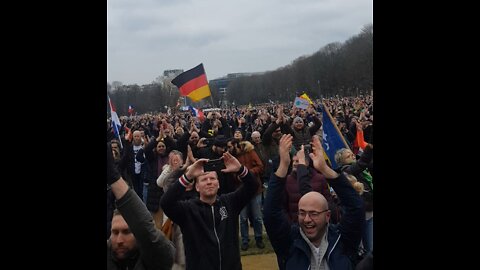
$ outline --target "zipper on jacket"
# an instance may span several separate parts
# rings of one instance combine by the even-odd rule
[[[327,259],[327,263],[329,260],[330,256],[337,244],[340,239],[341,235],[342,234],[340,234],[337,239],[334,245],[329,253]]]
[[[222,267],[221,266],[222,261],[221,256],[221,251],[220,242],[216,231],[215,222],[214,207],[212,204],[211,209],[212,211],[213,225],[214,232],[217,240],[219,251],[219,263],[220,261],[219,269],[221,270]]]

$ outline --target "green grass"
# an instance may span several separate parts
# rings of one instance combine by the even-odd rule
[[[274,252],[273,247],[272,247],[267,235],[263,233],[263,243],[265,244],[265,248],[263,249],[259,249],[256,245],[255,239],[254,239],[253,235],[250,235],[249,247],[248,250],[244,251],[240,249],[240,252],[241,256],[246,256],[250,255],[263,254],[272,253]],[[240,242],[240,247],[241,245],[241,239]]]

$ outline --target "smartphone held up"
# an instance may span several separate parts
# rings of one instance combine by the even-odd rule
[[[223,158],[218,158],[220,159],[212,159],[207,162],[205,162],[203,168],[205,172],[210,171],[216,171],[218,172],[226,168]]]

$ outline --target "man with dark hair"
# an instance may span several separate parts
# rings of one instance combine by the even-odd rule
[[[113,214],[110,239],[107,242],[107,269],[111,270],[122,269],[144,270],[155,269],[170,270],[172,266],[175,249],[170,241],[166,239],[164,234],[160,230],[156,229],[151,215],[144,204],[139,197],[127,184],[120,175],[113,163],[113,157],[111,148],[107,143],[107,183],[116,199],[117,209]]]

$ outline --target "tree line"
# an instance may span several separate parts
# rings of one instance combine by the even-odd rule
[[[368,24],[362,28],[360,33],[350,38],[343,43],[335,42],[328,44],[315,53],[309,56],[301,56],[288,65],[262,74],[239,78],[233,81],[228,85],[227,96],[228,100],[238,105],[252,103],[265,103],[271,101],[293,101],[296,95],[305,91],[311,98],[330,97],[335,95],[346,96],[352,96],[369,93],[373,88],[373,24]],[[174,107],[177,103],[179,96],[178,90],[174,87],[167,85],[153,84],[141,86],[135,85],[124,86],[115,81],[110,85],[107,81],[107,90],[120,115],[126,115],[129,103],[133,105],[138,113],[161,110],[166,106]],[[212,84],[211,89],[214,102],[218,102],[218,89]]]

